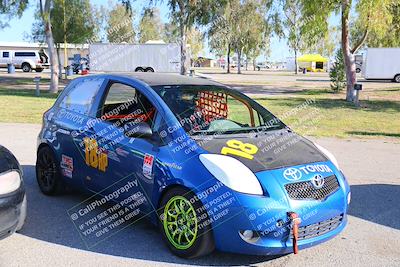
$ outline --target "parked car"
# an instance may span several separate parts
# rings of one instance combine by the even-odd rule
[[[178,256],[190,258],[207,254],[216,249],[229,252],[266,255],[289,253],[325,242],[340,233],[347,223],[347,211],[350,200],[350,188],[335,158],[329,151],[297,134],[261,105],[240,92],[210,80],[169,74],[136,73],[129,76],[115,75],[96,75],[74,79],[62,92],[52,107],[43,116],[43,126],[38,137],[36,172],[40,190],[47,195],[55,195],[70,187],[75,187],[95,194],[101,199],[91,204],[84,203],[71,217],[75,223],[93,209],[109,201],[118,203],[109,207],[118,207],[140,194],[144,201],[132,204],[154,224],[158,226],[169,249]],[[127,213],[123,210],[116,212],[116,208],[96,214],[83,220],[92,223],[98,218],[104,218],[82,235],[86,237],[93,229],[100,235],[107,231],[99,228]],[[77,229],[84,229],[86,224],[82,221],[77,224]]]
[[[24,224],[27,212],[27,203],[23,179],[23,172],[15,156],[6,148],[0,145],[0,239],[2,239],[17,231],[21,230]]]
[[[25,72],[29,72],[33,70],[37,72],[42,72],[44,68],[48,66],[48,56],[44,52],[34,51],[26,51],[20,50],[22,51],[3,50],[5,51],[0,51],[0,68],[6,68],[9,64],[13,64],[17,69],[21,69]]]

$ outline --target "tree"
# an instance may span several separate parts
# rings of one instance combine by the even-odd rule
[[[89,0],[71,0],[67,1],[63,0],[53,0],[53,4],[51,5],[50,16],[54,41],[56,45],[57,58],[60,63],[60,57],[61,43],[67,42],[68,43],[77,44],[86,43],[92,40],[96,39],[98,30],[96,21],[93,15],[94,13]],[[34,41],[43,42],[45,41],[44,25],[42,20],[38,17],[37,17],[32,29],[32,36]],[[61,79],[62,71],[62,67],[59,63],[59,76]]]
[[[4,28],[8,26],[9,26],[8,21],[15,17],[20,18],[27,7],[28,4],[28,0],[19,0],[7,1],[1,0],[0,3],[0,29]]]
[[[303,17],[306,17],[305,29],[307,33],[307,39],[308,44],[312,44],[318,39],[323,37],[328,30],[328,20],[331,14],[336,13],[340,13],[341,19],[341,45],[343,52],[345,65],[347,86],[346,97],[346,101],[354,101],[354,85],[356,82],[356,71],[354,55],[365,42],[369,34],[373,33],[382,36],[388,31],[392,20],[392,14],[390,9],[397,0],[359,0],[354,2],[351,0],[334,0],[330,1],[320,0],[311,1],[307,0],[301,0],[303,5]],[[352,25],[360,25],[360,34],[357,36],[351,36]],[[350,22],[352,12],[357,22],[353,24]]]
[[[244,52],[247,57],[252,56],[254,60],[266,46],[267,40],[269,39],[270,29],[266,26],[268,25],[266,17],[267,10],[270,8],[272,1],[260,0],[248,0],[244,1],[236,0],[229,0],[223,10],[221,10],[219,16],[213,22],[208,33],[210,39],[209,43],[212,50],[221,53],[221,51],[226,51],[228,63],[227,73],[230,73],[230,56],[233,50],[235,51],[238,57],[238,66],[237,71],[241,74],[241,59]]]
[[[129,43],[133,43],[135,39],[135,32],[133,26],[133,18],[134,14],[127,9],[123,4],[117,4],[109,13],[108,20],[108,24],[106,30],[107,34],[107,38],[110,43],[120,43],[124,42]]]
[[[341,49],[338,49],[336,53],[335,62],[332,67],[329,73],[329,74],[331,81],[331,87],[334,92],[338,92],[345,88],[346,86],[346,77],[344,64],[343,53]]]
[[[301,0],[279,0],[281,8],[279,12],[283,15],[279,16],[278,14],[275,18],[276,18],[276,24],[275,31],[279,37],[287,39],[287,43],[290,48],[294,52],[295,70],[295,74],[298,74],[298,66],[297,57],[299,52],[304,50],[303,31],[303,25],[305,21],[302,15],[302,5]]]
[[[180,44],[181,56],[181,69],[180,74],[185,75],[187,71],[187,50],[186,52],[187,36],[188,32],[195,24],[204,25],[208,23],[219,8],[225,4],[225,0],[218,1],[202,0],[168,0],[168,4],[170,11],[172,22],[178,27],[179,31]]]
[[[232,50],[233,28],[235,24],[236,16],[234,15],[238,15],[237,9],[239,5],[239,1],[235,0],[229,0],[226,5],[224,9],[221,9],[216,17],[211,23],[208,33],[209,46],[212,51],[218,54],[226,54],[227,62],[227,73],[230,73],[230,59],[233,51]]]
[[[237,72],[239,74],[241,73],[242,57],[243,53],[248,53],[251,51],[256,52],[259,47],[264,47],[263,41],[264,43],[269,38],[268,23],[265,18],[266,12],[271,7],[271,1],[255,0],[248,0],[244,1],[240,1],[237,7],[238,12],[233,17],[234,19],[233,23],[231,44],[238,57]]]
[[[203,41],[204,37],[202,33],[197,29],[193,27],[193,28],[188,31],[187,38],[187,44],[189,45],[192,59],[197,59],[198,55],[203,49]]]
[[[162,39],[163,25],[161,21],[159,9],[155,8],[145,8],[142,16],[139,23],[139,43],[144,43],[150,40],[158,40]]]
[[[162,39],[167,43],[178,43],[179,41],[179,30],[177,26],[173,22],[169,22],[164,24],[163,29]]]
[[[392,2],[389,7],[390,17],[386,17],[387,27],[384,28],[384,31],[378,31],[380,32],[373,31],[369,33],[363,46],[374,47],[400,47],[400,2]],[[364,21],[358,20],[354,23],[354,29],[353,27],[352,35],[356,37],[355,39],[359,39],[363,32],[363,25]]]
[[[43,0],[39,0],[39,5],[40,15],[43,21],[45,37],[48,48],[49,57],[50,61],[50,69],[51,73],[50,78],[50,93],[57,93],[58,91],[59,78],[58,75],[59,63],[58,59],[56,55],[55,46],[53,35],[53,30],[51,20],[51,6],[54,2],[51,0],[45,0],[43,5]]]

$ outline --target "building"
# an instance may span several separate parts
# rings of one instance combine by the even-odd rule
[[[198,57],[197,59],[193,60],[192,65],[195,67],[213,67],[211,68],[217,67],[217,63],[216,60],[210,58],[202,57]]]

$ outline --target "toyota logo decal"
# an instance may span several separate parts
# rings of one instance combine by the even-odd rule
[[[312,178],[311,183],[313,184],[314,188],[319,189],[323,187],[324,183],[324,179],[322,175],[318,174],[316,175]]]
[[[283,173],[284,178],[290,181],[295,181],[301,179],[302,175],[301,171],[295,168],[287,168]]]

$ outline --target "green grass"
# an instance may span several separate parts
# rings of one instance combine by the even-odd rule
[[[383,137],[400,138],[400,101],[391,100],[390,96],[382,100],[381,99],[367,100],[361,102],[361,108],[357,108],[353,105],[341,99],[344,96],[333,94],[325,90],[314,90],[296,93],[294,97],[268,97],[254,98],[261,104],[280,118],[288,125],[298,132],[303,134],[320,137],[369,137],[378,138]],[[36,97],[33,90],[8,90],[0,87],[0,122],[41,123],[42,115],[54,102],[57,96],[44,91],[42,91],[40,97]],[[316,101],[302,109],[298,109],[305,101],[314,99]],[[398,94],[398,90],[393,90],[392,94]]]
[[[44,91],[41,91],[40,97],[35,97],[35,90],[9,90],[0,88],[0,122],[7,122],[30,123],[41,123],[43,113],[53,105],[57,96]]]
[[[365,137],[395,137],[400,138],[400,101],[379,100],[361,101],[361,108],[357,108],[352,104],[340,99],[331,98],[325,94],[317,94],[315,95],[303,95],[298,97],[288,98],[260,98],[256,100],[261,104],[283,120],[287,124],[300,133],[320,137]],[[300,110],[296,113],[289,116],[284,117],[284,113],[293,112],[308,99],[315,99],[315,102]]]

